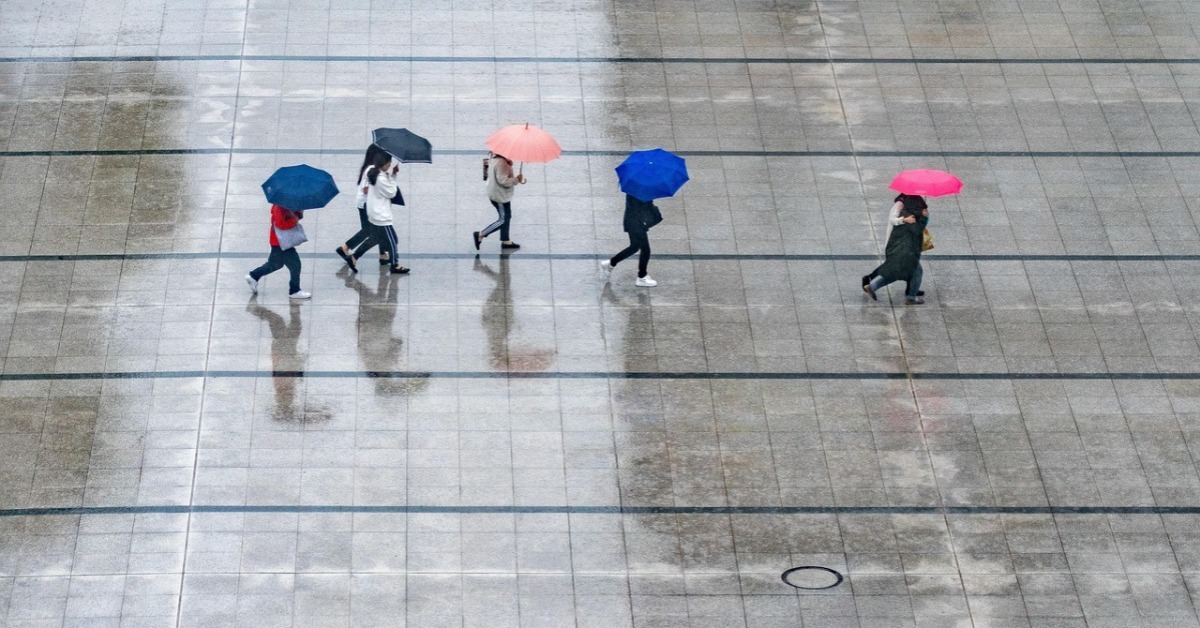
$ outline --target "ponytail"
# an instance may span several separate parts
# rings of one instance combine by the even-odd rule
[[[391,161],[391,156],[385,151],[379,149],[372,160],[370,167],[367,171],[367,177],[368,181],[371,185],[375,185],[380,170],[388,165]]]

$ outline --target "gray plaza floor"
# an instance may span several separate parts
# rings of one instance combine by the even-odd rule
[[[1200,626],[1193,590],[1200,584],[1200,6],[1194,0],[705,0],[335,1],[331,0],[0,0],[0,627],[372,627],[1061,627]],[[372,128],[407,127],[433,141],[434,163],[403,166],[397,229],[408,276],[381,275],[369,257],[354,276],[331,251],[359,227],[350,191],[307,215],[302,284],[313,300],[289,302],[285,271],[267,277],[253,298],[242,278],[267,255],[268,212],[259,184],[279,166],[305,162],[328,170],[349,191]],[[935,249],[924,256],[926,305],[909,307],[895,285],[873,302],[859,288],[882,250],[891,176],[906,168],[947,168],[967,182],[962,195],[930,200]],[[654,288],[636,288],[633,260],[603,280],[595,263],[626,245],[614,168],[630,150],[661,146],[685,156],[692,177],[652,231]],[[514,203],[515,253],[503,255],[494,236],[476,257],[470,234],[495,218],[479,175],[485,137],[500,126],[528,121],[548,130],[566,152],[550,164],[527,164]]]

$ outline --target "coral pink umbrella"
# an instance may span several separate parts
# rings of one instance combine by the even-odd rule
[[[906,194],[933,197],[956,194],[960,192],[963,186],[962,181],[952,174],[938,170],[919,169],[900,172],[891,182],[890,189]]]
[[[562,149],[550,134],[532,125],[527,123],[504,127],[487,138],[486,145],[494,153],[519,162],[542,163],[558,158],[562,154]]]

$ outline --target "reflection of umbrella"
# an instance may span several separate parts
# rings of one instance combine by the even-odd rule
[[[431,163],[432,149],[429,141],[403,128],[380,128],[373,131],[373,143],[381,148],[403,163]]]
[[[262,188],[269,203],[296,211],[301,211],[323,207],[329,203],[339,192],[331,175],[324,171],[304,164],[279,168],[267,181],[262,184]]]
[[[620,187],[622,191],[644,201],[673,196],[689,179],[684,159],[662,149],[653,149],[633,153],[615,169],[618,176]]]
[[[901,172],[894,178],[889,187],[893,190],[906,194],[934,197],[960,193],[963,186],[962,181],[950,173],[938,170],[919,169]]]
[[[545,131],[526,123],[522,125],[513,125],[500,129],[487,138],[486,144],[492,152],[514,161],[537,163],[543,163],[558,158],[562,151],[557,142]]]

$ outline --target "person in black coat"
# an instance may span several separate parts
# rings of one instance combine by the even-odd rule
[[[889,213],[886,240],[894,227],[902,223],[905,217],[910,214],[915,215],[928,207],[923,196],[901,193],[895,197],[893,205]],[[862,277],[862,284],[865,292],[867,285],[877,276],[873,272]],[[924,296],[924,291],[918,291],[916,296]]]
[[[636,285],[642,287],[654,287],[658,283],[648,275],[647,269],[651,254],[648,233],[650,228],[662,221],[662,214],[653,202],[641,200],[627,193],[624,217],[624,231],[629,235],[630,245],[608,260],[599,261],[600,269],[607,275],[617,264],[635,253],[639,253],[638,275]]]
[[[902,210],[900,223],[893,227],[886,245],[884,262],[870,274],[875,277],[862,288],[872,299],[877,300],[876,292],[892,282],[903,280],[908,282],[906,293],[906,303],[911,304],[923,304],[924,300],[920,293],[920,287],[923,274],[920,261],[923,238],[923,232],[928,221],[928,209],[912,210]]]

